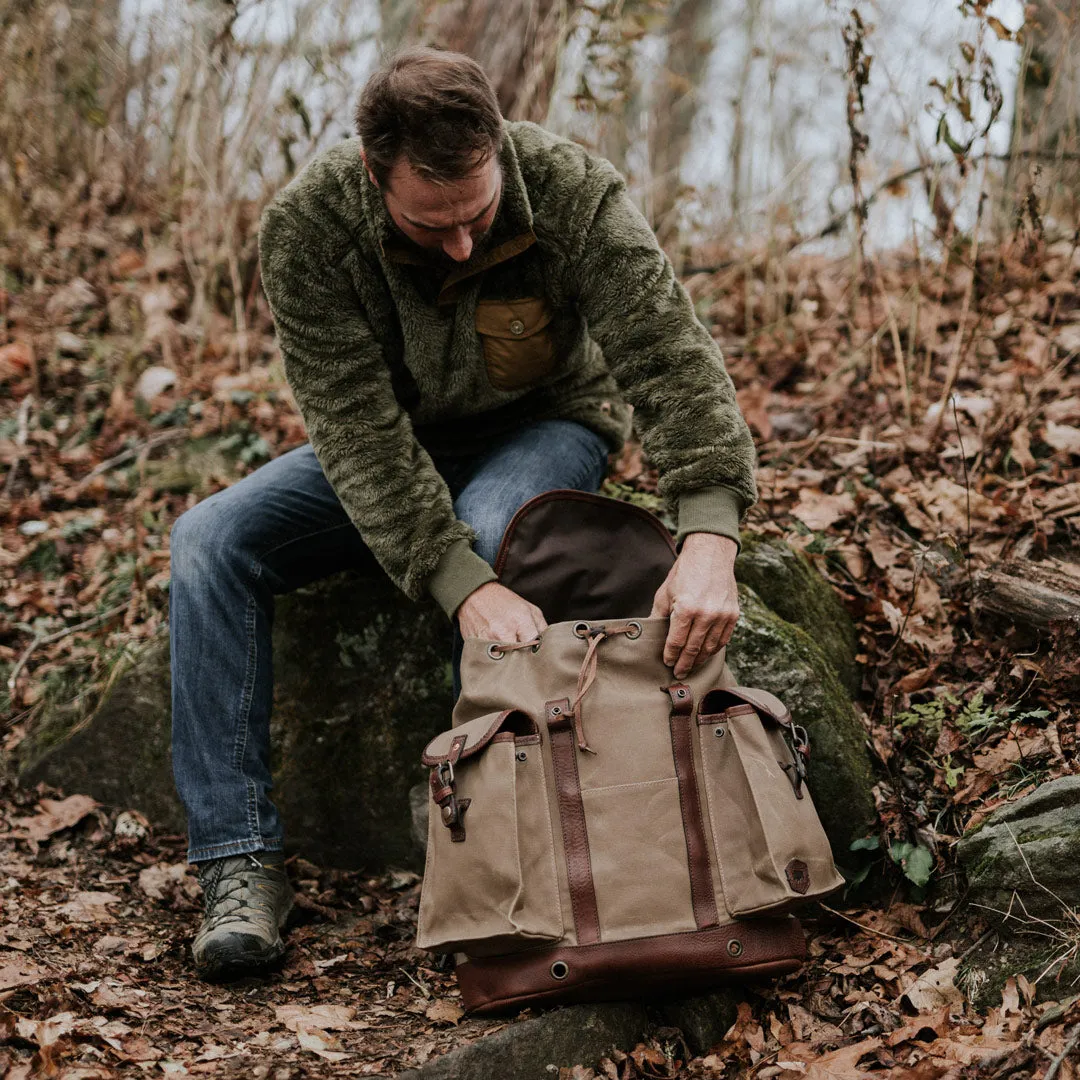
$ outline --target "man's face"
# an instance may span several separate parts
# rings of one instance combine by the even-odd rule
[[[502,188],[502,177],[497,157],[493,154],[469,175],[457,181],[435,182],[416,172],[403,157],[396,163],[381,190],[386,207],[395,225],[415,244],[433,253],[439,262],[446,261],[447,267],[467,261],[492,225],[498,209]]]

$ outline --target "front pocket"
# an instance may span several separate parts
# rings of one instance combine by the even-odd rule
[[[739,688],[712,691],[703,699],[696,727],[722,895],[718,897],[733,916],[775,914],[833,892],[844,883],[833,862],[831,849],[798,766],[799,762],[782,735],[782,723],[769,710],[756,708]]]
[[[455,829],[446,826],[443,807],[429,802],[428,845],[419,914],[418,947],[438,952],[462,952],[475,956],[496,954],[563,937],[563,927],[543,759],[537,726],[523,712],[507,711],[464,724],[434,739],[425,753],[424,764],[432,764],[437,783],[450,782],[454,800],[444,799],[445,806],[460,815]]]
[[[556,348],[550,324],[554,315],[544,297],[533,297],[511,300],[484,300],[477,303],[475,323],[481,342],[489,381],[496,390],[511,391],[530,385],[551,374],[556,365]]]

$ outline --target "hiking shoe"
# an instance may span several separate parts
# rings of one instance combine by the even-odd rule
[[[204,892],[204,916],[192,947],[198,975],[208,981],[221,981],[266,971],[283,957],[285,949],[280,932],[293,905],[293,893],[287,879],[282,852],[260,852],[220,858],[198,863],[198,876]]]

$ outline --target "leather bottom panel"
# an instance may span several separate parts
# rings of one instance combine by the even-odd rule
[[[537,1004],[550,1005],[595,1000],[611,1000],[648,997],[662,992],[687,993],[724,984],[778,976],[797,970],[805,957],[805,939],[799,922],[794,917],[745,921],[697,931],[581,946],[557,946],[492,958],[473,959],[458,965],[456,972],[465,1007],[480,1015]]]

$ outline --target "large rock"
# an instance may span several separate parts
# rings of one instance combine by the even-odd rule
[[[272,735],[275,770],[274,797],[286,822],[288,846],[311,859],[339,867],[419,866],[419,853],[411,836],[408,790],[424,772],[418,764],[423,745],[446,724],[451,707],[450,625],[439,610],[410,603],[386,580],[351,573],[339,575],[277,600],[274,636],[275,702]],[[169,751],[171,715],[168,642],[166,635],[143,650],[91,718],[52,710],[19,749],[18,776],[24,784],[42,780],[70,792],[85,792],[110,805],[140,809],[157,827],[182,833],[186,821],[173,784]]]
[[[548,1080],[561,1069],[579,1065],[590,1067],[612,1049],[630,1051],[660,1025],[679,1029],[691,1053],[702,1055],[721,1040],[737,1016],[738,1004],[745,995],[736,988],[723,988],[714,992],[644,1005],[628,1002],[585,1004],[550,1010],[535,1018],[517,1022],[429,1062],[417,1069],[398,1074],[397,1080],[490,1080],[497,1077],[518,1080]]]
[[[1057,998],[1080,977],[1080,961],[1075,954],[1075,918],[1080,906],[1080,877],[1076,870],[1080,857],[1080,776],[1073,775],[1047,782],[1027,796],[996,810],[978,829],[960,840],[956,852],[970,884],[967,895],[969,915],[992,923],[990,937],[983,937],[963,961],[960,978],[970,999],[981,1008],[998,1003],[1008,977],[1023,973],[1035,986],[1040,999]]]
[[[288,847],[326,864],[342,867],[419,866],[421,853],[410,827],[415,814],[422,826],[424,798],[410,808],[409,789],[425,778],[418,761],[423,744],[448,723],[451,707],[450,626],[438,610],[409,603],[383,577],[345,573],[278,600],[274,634],[275,705],[272,729],[276,780],[274,795],[286,822]],[[92,717],[53,709],[19,749],[19,779],[92,794],[107,804],[141,810],[160,828],[183,832],[184,816],[175,794],[168,751],[170,721],[168,643],[164,637],[147,647],[114,685]],[[861,728],[845,692],[824,653],[804,631],[771,611],[752,590],[742,587],[743,615],[729,654],[739,680],[777,692],[812,734],[810,782],[818,808],[840,858],[853,838],[866,834],[873,816],[870,769]],[[787,566],[770,541],[768,558]]]
[[[768,608],[782,619],[799,627],[811,635],[849,694],[859,689],[860,676],[856,662],[857,638],[854,624],[836,593],[807,556],[779,539],[742,533],[741,550],[734,567],[738,581],[752,589]]]
[[[728,663],[740,684],[768,689],[787,704],[797,722],[807,728],[811,745],[808,780],[815,804],[838,860],[842,862],[853,840],[870,834],[876,820],[872,774],[866,744],[866,733],[853,708],[850,698],[814,637],[772,611],[750,587],[740,585],[741,617],[729,646]]]
[[[1013,898],[1018,898],[1027,914],[1060,919],[1066,910],[1080,910],[1080,776],[1072,775],[1045,783],[1028,795],[993,812],[976,831],[960,840],[956,853],[969,881],[969,898],[988,909],[1020,911]]]

